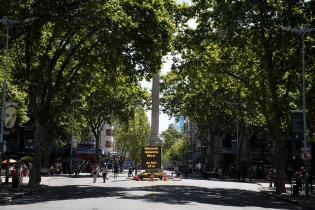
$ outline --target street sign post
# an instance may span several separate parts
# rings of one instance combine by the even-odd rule
[[[301,151],[301,159],[305,161],[310,161],[312,157],[311,154],[311,149],[309,148],[302,148]]]

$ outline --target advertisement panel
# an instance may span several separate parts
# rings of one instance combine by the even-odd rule
[[[161,167],[161,147],[159,146],[143,146],[142,149],[142,169],[160,169]]]

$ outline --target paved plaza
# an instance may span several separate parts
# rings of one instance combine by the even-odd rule
[[[1,196],[2,200],[0,209],[10,210],[47,209],[105,209],[109,210],[122,209],[170,209],[174,210],[181,209],[193,209],[198,208],[198,210],[209,209],[293,209],[311,209],[314,199],[313,195],[310,200],[305,202],[303,197],[292,197],[292,195],[287,195],[277,196],[273,194],[274,189],[268,188],[267,183],[262,182],[258,183],[245,183],[217,180],[187,179],[173,179],[165,181],[136,181],[127,177],[127,173],[120,174],[116,180],[111,173],[105,184],[100,176],[95,184],[89,174],[83,174],[78,177],[66,175],[54,176],[46,176],[42,177],[42,187],[34,190],[27,189],[24,185],[20,190],[6,189],[2,185]]]

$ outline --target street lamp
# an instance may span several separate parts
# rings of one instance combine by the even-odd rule
[[[242,102],[226,102],[226,103],[234,105],[236,108],[236,148],[237,164],[237,172],[238,178],[240,181],[240,152],[241,148],[240,150],[239,135],[239,110],[241,103]]]
[[[6,26],[6,34],[5,53],[5,58],[4,71],[3,90],[2,102],[1,117],[0,137],[0,168],[2,168],[2,153],[5,152],[4,149],[5,142],[3,141],[4,133],[4,128],[5,114],[6,94],[7,84],[6,84],[8,68],[8,56],[9,36],[9,30],[10,26],[12,26],[17,23],[19,23],[19,21],[9,19],[5,15],[0,21],[2,23]],[[0,178],[0,184],[1,182],[1,176]]]
[[[2,166],[2,153],[4,153],[5,142],[3,141],[4,137],[4,130],[5,112],[6,97],[7,83],[8,61],[8,56],[9,40],[10,36],[9,35],[9,28],[15,24],[23,22],[21,23],[24,23],[29,22],[34,20],[37,18],[29,18],[22,21],[13,20],[8,18],[8,17],[5,16],[0,19],[0,23],[4,24],[6,27],[6,34],[5,53],[5,57],[4,72],[3,89],[2,104],[1,113],[1,117],[0,136],[0,169]],[[1,182],[1,176],[0,178],[0,184]]]
[[[286,27],[280,26],[281,29],[287,31],[293,32],[296,33],[301,36],[302,48],[301,47],[302,63],[302,90],[302,99],[303,119],[303,143],[304,149],[308,148],[307,142],[306,115],[306,110],[305,91],[305,59],[304,42],[304,38],[306,33],[309,33],[315,31],[315,28],[310,28],[309,26],[311,25],[307,24],[306,24],[302,27],[304,28],[297,28],[291,29]],[[309,192],[308,185],[307,183],[305,186],[305,195],[308,196],[309,196]],[[307,177],[305,175],[305,181],[307,181]],[[306,170],[308,170],[306,166]]]

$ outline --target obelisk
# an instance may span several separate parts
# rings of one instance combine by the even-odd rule
[[[152,145],[160,145],[159,130],[159,105],[160,101],[159,97],[160,87],[160,78],[159,73],[157,73],[153,76],[152,87],[152,101],[151,120],[151,133],[149,139],[149,144]]]

